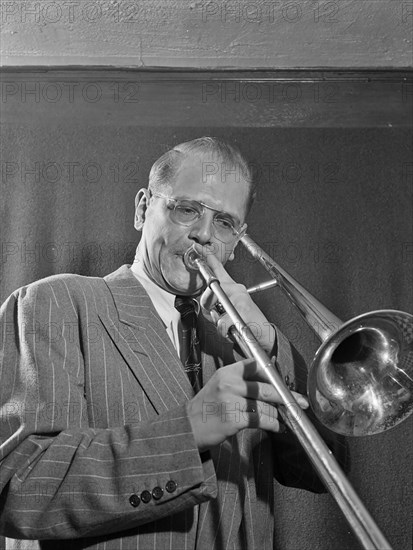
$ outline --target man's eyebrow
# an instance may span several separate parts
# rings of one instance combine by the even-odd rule
[[[242,222],[241,221],[236,214],[233,214],[227,211],[217,209],[212,207],[201,201],[192,198],[186,197],[174,197],[173,196],[174,200],[183,201],[183,200],[200,204],[205,207],[218,213],[227,215],[235,221],[240,224]]]

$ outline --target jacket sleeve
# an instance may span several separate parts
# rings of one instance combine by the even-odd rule
[[[174,514],[216,496],[217,488],[214,468],[210,459],[199,455],[184,404],[159,415],[156,419],[105,429],[94,429],[89,426],[84,393],[84,362],[81,332],[67,311],[58,307],[52,286],[45,280],[15,292],[1,308],[0,427],[0,533],[11,538],[26,539],[61,539],[103,535],[128,529]],[[162,496],[144,504],[141,493],[143,480],[148,479],[163,491]],[[56,328],[56,318],[66,337],[54,339],[52,333]]]
[[[283,433],[272,434],[272,440],[275,477],[279,483],[286,486],[303,489],[317,493],[325,493],[327,490],[318,475],[307,455],[302,448],[296,437],[287,427]],[[295,348],[276,327],[277,337],[277,359],[281,375],[286,385],[292,390],[305,394],[307,368],[304,360]],[[344,472],[348,474],[350,467],[350,460],[348,446],[344,437],[338,435],[321,425],[310,410],[306,410],[305,412],[335,457]]]

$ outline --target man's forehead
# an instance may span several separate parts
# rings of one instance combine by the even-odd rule
[[[245,170],[244,166],[239,162],[229,159],[225,159],[213,153],[200,153],[196,154],[188,154],[181,164],[177,173],[177,177],[191,174],[199,180],[206,184],[211,183],[215,183],[217,180],[223,183],[233,182],[238,183],[242,181],[247,182]]]

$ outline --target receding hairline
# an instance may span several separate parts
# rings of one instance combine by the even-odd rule
[[[178,144],[174,147],[159,157],[152,166],[149,176],[149,190],[158,191],[163,186],[168,184],[172,185],[176,179],[182,166],[186,159],[195,157],[210,158],[212,162],[220,161],[223,163],[229,163],[238,168],[248,188],[248,194],[246,204],[246,215],[249,211],[255,198],[255,188],[251,171],[246,160],[238,148],[220,139],[206,136]]]

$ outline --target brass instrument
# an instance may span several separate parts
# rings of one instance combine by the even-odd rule
[[[316,415],[328,428],[345,435],[364,435],[378,433],[397,425],[413,412],[413,315],[399,311],[384,310],[367,313],[343,323],[283,270],[246,234],[241,241],[251,254],[258,259],[280,286],[323,342],[316,354],[308,374],[308,392],[310,403]],[[184,254],[185,265],[190,269],[199,271],[232,321],[231,334],[248,357],[254,358],[280,396],[282,404],[278,406],[279,414],[295,435],[311,460],[321,479],[339,506],[363,548],[380,550],[392,548],[359,498],[329,449],[284,383],[279,373],[221,287],[219,282],[206,262],[193,247]],[[263,288],[274,287],[274,283],[264,283]],[[259,285],[249,292],[261,290]]]
[[[361,436],[380,433],[397,425],[413,412],[413,315],[401,311],[391,310],[372,311],[358,316],[344,323],[338,318],[287,273],[246,234],[241,241],[247,249],[267,270],[321,340],[322,344],[316,353],[308,374],[308,395],[312,409],[322,424],[333,431],[348,436]],[[272,286],[271,282],[256,286],[252,291]]]

